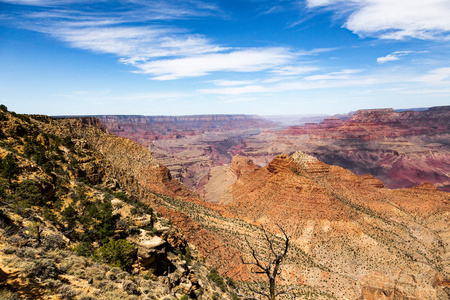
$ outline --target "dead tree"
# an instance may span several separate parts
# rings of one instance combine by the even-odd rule
[[[284,236],[284,242],[281,248],[277,249],[274,243],[275,235],[269,235],[266,230],[262,227],[266,242],[268,243],[269,249],[267,257],[264,257],[256,251],[254,245],[253,247],[245,236],[245,239],[247,244],[251,251],[253,261],[247,263],[241,256],[242,263],[248,265],[252,265],[251,271],[256,274],[263,274],[267,276],[269,287],[268,293],[262,290],[257,290],[249,286],[250,291],[263,296],[270,300],[275,300],[278,295],[285,294],[290,294],[290,290],[284,290],[276,292],[276,277],[282,272],[282,263],[288,252],[290,239],[283,228],[280,225],[276,224],[282,232]],[[252,299],[251,297],[246,299]]]

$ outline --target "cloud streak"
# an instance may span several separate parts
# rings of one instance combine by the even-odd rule
[[[351,31],[361,36],[371,36],[383,39],[387,39],[402,40],[408,38],[413,38],[426,40],[435,39],[439,39],[448,40],[450,33],[450,3],[448,0],[378,0],[306,0],[307,8],[314,10],[320,8],[335,12],[337,16],[346,19],[344,26]]]
[[[413,51],[397,51],[382,57],[378,57],[377,59],[377,63],[382,64],[386,63],[387,62],[397,61],[401,59],[403,57],[411,53]]]
[[[154,76],[153,79],[160,80],[169,80],[190,77],[195,77],[204,76],[213,72],[222,72],[226,71],[235,72],[256,72],[271,69],[277,66],[285,64],[295,58],[290,52],[283,48],[254,48],[256,49],[235,50],[228,53],[218,53],[202,55],[198,55],[182,58],[152,61],[135,65],[145,74],[150,74]]]
[[[282,69],[287,64],[295,60],[297,56],[306,54],[295,54],[286,48],[260,47],[248,48],[226,47],[215,43],[204,35],[194,34],[187,30],[167,24],[167,20],[190,18],[216,14],[221,12],[215,5],[200,1],[191,0],[185,1],[159,1],[149,6],[148,1],[132,0],[128,1],[119,14],[107,10],[103,12],[92,11],[84,6],[82,11],[80,6],[62,5],[74,2],[91,2],[87,1],[67,0],[59,3],[62,7],[40,10],[16,15],[15,21],[22,27],[49,35],[56,39],[63,41],[72,47],[105,54],[112,54],[118,57],[120,62],[137,68],[136,72],[149,75],[155,80],[172,80],[184,78],[204,76],[216,72],[254,72],[265,71],[277,68],[279,73],[294,72],[298,73],[302,70]],[[49,0],[8,0],[9,3],[47,6],[58,2]]]

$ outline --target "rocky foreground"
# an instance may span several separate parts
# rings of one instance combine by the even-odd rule
[[[93,118],[75,119],[55,119],[44,116],[33,116],[14,114],[1,105],[0,110],[0,299],[202,299],[232,299],[235,292],[216,271],[205,264],[202,256],[170,222],[154,211],[151,204],[161,197],[157,193],[189,195],[193,194],[179,183],[171,180],[168,170],[157,162],[146,149],[126,139],[107,134],[99,121]]]

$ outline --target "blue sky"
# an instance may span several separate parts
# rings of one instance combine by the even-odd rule
[[[206,1],[194,0],[166,0],[154,1],[132,0],[99,1],[81,0],[0,0],[0,101],[16,112],[55,115],[123,114],[168,115],[238,113],[268,115],[291,114],[333,114],[368,108],[405,108],[450,105],[450,0],[273,0]]]

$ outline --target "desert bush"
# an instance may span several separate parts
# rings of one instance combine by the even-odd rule
[[[52,288],[52,289],[60,287],[62,284],[62,282],[60,280],[56,279],[57,280],[53,279],[49,278],[51,279],[47,279],[42,282],[44,283],[46,287]]]
[[[77,298],[77,300],[94,300],[97,299],[93,296],[88,294],[84,294],[84,293],[80,295]]]
[[[60,271],[54,262],[50,259],[47,259],[43,258],[45,259],[40,259],[36,260],[31,263],[26,271],[29,277],[33,278],[37,277],[41,279],[57,279],[60,272]]]
[[[42,244],[44,248],[48,251],[48,250],[63,249],[66,247],[66,243],[60,235],[51,235],[49,236],[48,236],[44,239]]]
[[[105,279],[105,274],[100,268],[96,267],[90,267],[86,269],[86,272],[87,276],[91,276],[94,280],[101,280]]]
[[[104,280],[97,280],[99,281],[94,281],[93,284],[94,287],[100,289],[102,292],[103,293],[107,291],[112,291],[116,289],[115,285],[112,283],[108,281]]]
[[[25,247],[21,248],[18,248],[15,253],[17,257],[28,259],[34,259],[38,253],[39,251],[36,249],[29,247]]]
[[[109,280],[113,281],[117,280],[117,274],[116,274],[113,272],[110,271],[106,273],[106,278]]]
[[[125,280],[122,284],[123,290],[129,295],[139,295],[140,293],[138,288],[136,284],[129,280]]]
[[[14,254],[17,250],[17,248],[12,246],[7,245],[9,246],[5,246],[1,251],[6,254]]]
[[[60,294],[61,298],[64,299],[71,299],[76,296],[76,292],[74,291],[70,285],[65,284],[65,285],[60,286],[57,290],[57,293]]]
[[[220,299],[220,295],[219,294],[215,292],[214,294],[213,292],[212,299],[213,300],[219,300]]]

